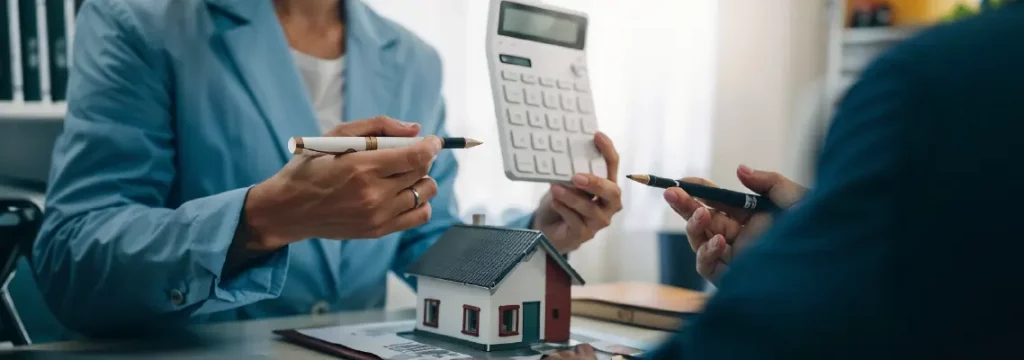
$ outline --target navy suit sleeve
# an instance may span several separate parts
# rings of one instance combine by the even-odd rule
[[[826,358],[886,347],[900,327],[894,320],[901,302],[892,300],[901,278],[889,275],[903,266],[898,256],[912,250],[909,243],[900,240],[910,238],[916,221],[911,212],[902,211],[907,203],[926,204],[924,190],[913,185],[928,160],[925,120],[930,117],[922,88],[910,65],[893,55],[881,59],[869,69],[843,100],[820,154],[816,186],[799,205],[780,217],[774,227],[733,263],[707,307],[681,334],[653,354],[658,358],[716,359],[721,358]],[[856,338],[857,348],[842,348]]]

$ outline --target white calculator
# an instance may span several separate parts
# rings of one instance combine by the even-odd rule
[[[487,40],[487,56],[503,161],[507,177],[512,180],[543,182],[566,182],[576,173],[592,173],[601,177],[607,177],[607,164],[594,144],[594,136],[598,128],[587,65],[586,46],[588,18],[585,13],[556,7],[530,0],[491,0]]]

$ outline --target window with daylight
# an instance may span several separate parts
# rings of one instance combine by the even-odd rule
[[[512,336],[519,335],[519,313],[520,307],[516,305],[499,306],[499,336]]]
[[[423,325],[431,327],[438,327],[439,307],[440,301],[435,299],[424,299],[424,310]]]
[[[463,328],[462,333],[469,335],[475,336],[479,336],[479,313],[480,311],[478,307],[468,305],[464,305],[463,316]]]

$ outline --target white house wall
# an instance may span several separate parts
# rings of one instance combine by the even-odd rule
[[[539,337],[543,340],[545,322],[544,303],[546,288],[546,253],[538,248],[527,261],[519,264],[504,281],[492,297],[491,304],[491,311],[493,315],[490,320],[493,325],[492,334],[492,344],[516,343],[522,341],[524,323],[523,318],[523,302],[539,301]],[[498,310],[501,305],[520,305],[519,320],[519,335],[507,337],[498,337],[499,315]]]
[[[492,311],[490,291],[481,287],[470,286],[424,277],[418,277],[418,298],[416,306],[416,328],[422,330],[436,333],[460,339],[486,344],[487,340],[497,336],[498,328],[496,310]],[[479,337],[468,335],[462,333],[463,305],[475,306],[480,308],[479,331]],[[437,328],[423,326],[424,299],[435,299],[440,300],[438,323]]]

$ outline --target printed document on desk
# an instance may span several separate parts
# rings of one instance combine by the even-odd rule
[[[545,354],[566,349],[567,345],[547,344],[539,344],[532,347],[516,350],[486,352],[431,338],[416,337],[413,333],[415,321],[409,321],[303,329],[294,330],[300,335],[346,348],[365,355],[369,358],[392,360],[430,359],[435,360],[468,359],[538,359]],[[642,355],[642,350],[574,333],[573,339],[568,346],[584,343],[590,344],[598,349],[598,359],[610,359],[624,352],[632,356]]]

